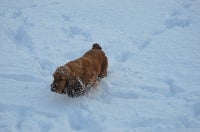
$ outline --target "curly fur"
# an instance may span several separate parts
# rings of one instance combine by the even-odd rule
[[[54,92],[62,94],[68,93],[67,94],[72,97],[79,96],[84,94],[92,87],[96,87],[98,81],[106,76],[107,76],[108,61],[106,56],[101,47],[99,44],[95,43],[90,50],[86,52],[83,56],[75,60],[69,62],[63,66],[58,67],[54,73],[53,75],[54,79],[53,83],[51,85],[51,90]]]

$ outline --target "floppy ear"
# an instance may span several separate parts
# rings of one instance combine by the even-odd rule
[[[68,87],[72,89],[81,89],[85,87],[85,86],[79,78],[73,78],[75,79],[71,79],[68,83]]]
[[[85,86],[79,78],[75,78],[70,80],[69,80],[67,88],[67,92],[69,96],[73,97],[83,95],[86,91],[86,87]]]

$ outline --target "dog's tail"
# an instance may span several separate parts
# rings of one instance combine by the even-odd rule
[[[92,47],[92,49],[100,49],[101,50],[102,49],[100,45],[98,43],[94,43]]]

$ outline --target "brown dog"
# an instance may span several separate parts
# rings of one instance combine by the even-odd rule
[[[107,71],[108,63],[107,58],[100,45],[96,43],[95,43],[90,50],[83,55],[83,56],[78,59],[69,62],[63,66],[58,67],[53,75],[54,79],[53,83],[51,85],[51,90],[54,92],[61,94],[68,94],[68,96],[73,97],[79,96],[84,94],[91,88],[96,86],[98,81],[102,78],[106,76],[107,76]]]

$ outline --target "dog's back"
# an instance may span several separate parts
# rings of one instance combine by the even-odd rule
[[[100,45],[98,43],[94,43],[96,44],[93,44],[92,49],[87,52],[83,55],[83,58],[90,58],[90,60],[92,64],[95,68],[99,78],[102,78],[108,75],[107,74],[108,61],[106,56]]]
[[[106,76],[107,76],[107,71],[108,63],[107,58],[104,52],[99,44],[95,43],[96,44],[93,44],[91,49],[88,51],[81,57],[75,60],[71,61],[64,65],[70,69],[70,74],[68,75],[70,79],[67,87],[68,91],[68,95],[73,97],[74,96],[79,95],[78,92],[86,90],[87,92],[88,87],[95,87],[95,86],[99,80],[100,79]],[[70,90],[75,91],[77,91],[77,93],[70,93]]]
[[[93,44],[92,49],[91,49],[84,54],[83,57],[92,57],[94,59],[98,59],[98,61],[102,62],[104,58],[106,58],[105,54],[102,49],[100,45],[98,43],[94,43],[96,44]]]
[[[107,76],[107,71],[108,63],[107,58],[104,52],[99,44],[96,43],[92,45],[92,48],[88,51],[81,57],[73,61],[67,63],[66,65],[68,65],[74,73],[79,74],[79,76],[83,81],[84,82],[89,82],[87,81],[91,79],[90,78],[91,74],[97,74],[94,76],[100,77],[98,78],[102,78],[106,76]],[[78,71],[85,71],[83,72],[85,73],[80,75],[80,72]],[[84,77],[81,76],[84,75]]]

